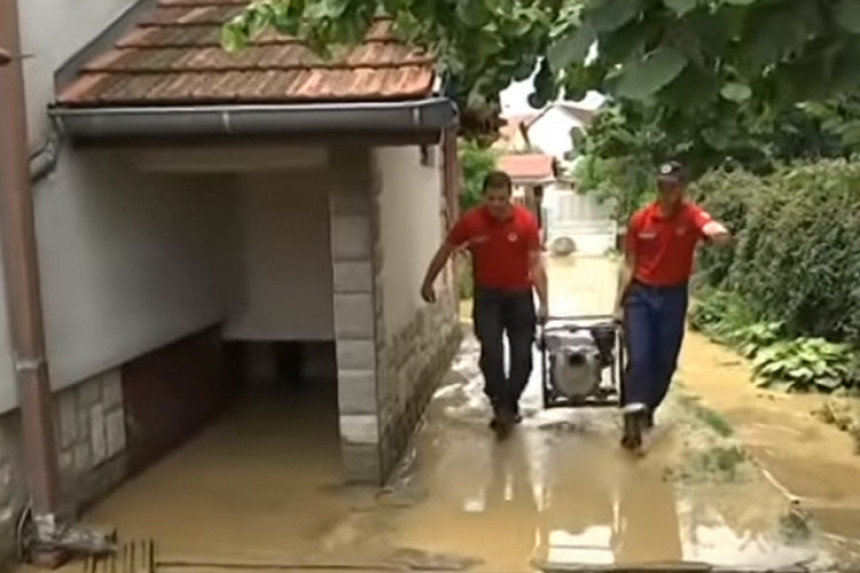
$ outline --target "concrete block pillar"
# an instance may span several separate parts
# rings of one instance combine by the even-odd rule
[[[340,435],[344,469],[347,482],[378,483],[382,480],[380,459],[377,384],[376,331],[376,308],[374,288],[374,262],[375,231],[373,201],[374,197],[369,150],[348,148],[336,151],[339,165],[330,189],[329,202],[330,231],[333,271],[333,293],[334,325],[337,363]]]

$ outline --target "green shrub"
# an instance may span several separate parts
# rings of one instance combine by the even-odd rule
[[[765,178],[758,178],[743,172],[715,172],[703,178],[693,190],[693,196],[718,219],[725,222],[737,237],[734,249],[705,249],[700,253],[695,287],[719,287],[740,296],[758,321],[783,322],[787,336],[806,336],[839,342],[860,340],[860,164],[842,160],[833,160],[785,167]]]
[[[832,343],[820,338],[799,338],[791,340],[778,342],[758,352],[753,363],[753,371],[759,384],[766,387],[777,386],[790,391],[807,391],[814,390],[830,392],[842,387],[851,387],[857,384],[859,371],[853,348],[844,344]]]
[[[860,360],[854,348],[845,343],[832,343],[820,338],[787,338],[783,322],[757,322],[748,306],[738,294],[725,291],[710,289],[701,292],[691,311],[689,319],[691,328],[701,331],[716,341],[734,348],[746,357],[753,359],[753,377],[760,386],[778,388],[790,391],[816,391],[829,392],[838,389],[850,389],[860,385]]]
[[[471,259],[467,256],[461,256],[456,259],[455,266],[458,272],[459,288],[459,300],[468,300],[472,298],[474,294],[474,280]]]
[[[733,342],[732,337],[740,330],[754,323],[755,317],[742,299],[733,293],[717,289],[702,289],[692,307],[689,318],[689,324],[693,330],[701,331],[718,342],[729,344]]]

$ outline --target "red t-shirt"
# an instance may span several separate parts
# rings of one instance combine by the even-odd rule
[[[703,228],[713,219],[706,211],[694,203],[685,202],[674,216],[668,217],[664,215],[659,203],[653,203],[634,214],[629,224],[626,237],[627,250],[635,255],[634,279],[650,286],[678,286],[687,282],[692,272],[694,255],[697,244],[704,237]]]
[[[521,205],[514,205],[511,216],[505,220],[500,220],[492,216],[485,207],[476,207],[464,214],[451,230],[448,236],[449,243],[456,247],[466,246],[472,254],[476,281],[480,287],[513,290],[530,289],[532,286],[531,272],[531,253],[540,250],[539,228],[536,218],[531,211]]]

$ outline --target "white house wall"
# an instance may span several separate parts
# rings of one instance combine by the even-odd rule
[[[52,100],[54,91],[53,73],[75,53],[82,48],[135,2],[127,0],[92,0],[83,5],[76,2],[57,2],[53,0],[27,0],[18,2],[23,53],[29,56],[24,62],[29,127],[31,142],[34,146],[49,128],[46,107]]]
[[[36,219],[48,355],[54,389],[65,387],[224,319],[230,295],[229,272],[234,242],[232,196],[228,177],[163,175],[135,171],[118,152],[96,151],[78,152],[66,148],[56,172],[37,187],[35,199]]]
[[[551,155],[559,159],[563,159],[567,153],[573,149],[573,143],[569,132],[575,127],[581,127],[582,123],[575,119],[569,114],[553,106],[536,120],[528,129],[528,135],[530,143],[545,153]]]
[[[380,221],[381,242],[385,247],[383,270],[384,314],[385,332],[390,336],[401,331],[424,305],[419,293],[425,270],[440,242],[442,230],[440,211],[443,207],[441,191],[440,155],[435,147],[431,152],[434,159],[431,166],[422,165],[419,147],[391,147],[376,149],[376,163],[381,174]]]
[[[240,253],[239,289],[225,334],[228,338],[250,340],[334,340],[332,272],[329,241],[328,214],[328,185],[325,172],[311,172],[302,173],[271,172],[242,175],[239,189]]]

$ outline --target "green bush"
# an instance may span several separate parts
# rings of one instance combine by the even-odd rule
[[[854,348],[844,343],[833,343],[820,338],[787,338],[783,322],[757,322],[749,307],[738,294],[716,289],[706,289],[700,293],[691,311],[689,320],[691,328],[701,331],[718,342],[733,347],[746,357],[753,359],[753,377],[758,385],[792,391],[815,391],[829,392],[839,389],[850,389],[860,386],[860,361]]]
[[[461,167],[461,187],[460,206],[463,211],[467,210],[477,205],[481,202],[484,179],[490,172],[496,169],[499,155],[497,151],[477,140],[460,138],[458,142],[458,154]]]
[[[820,338],[808,338],[804,337],[775,343],[761,350],[756,354],[753,364],[753,371],[759,385],[768,387],[777,386],[790,391],[804,391],[816,390],[826,392],[831,392],[841,387],[850,388],[856,385],[860,371],[853,349],[846,344],[832,343]]]
[[[860,163],[835,160],[784,167],[766,178],[758,178],[743,172],[715,172],[702,179],[694,190],[694,197],[737,235],[734,249],[713,249],[702,251],[698,259],[697,287],[717,287],[740,296],[758,321],[778,321],[784,323],[787,337],[805,336],[838,342],[860,340]]]
[[[474,280],[471,259],[467,256],[461,256],[456,258],[455,267],[458,273],[459,287],[459,291],[458,295],[460,300],[468,300],[472,298],[474,294]]]

